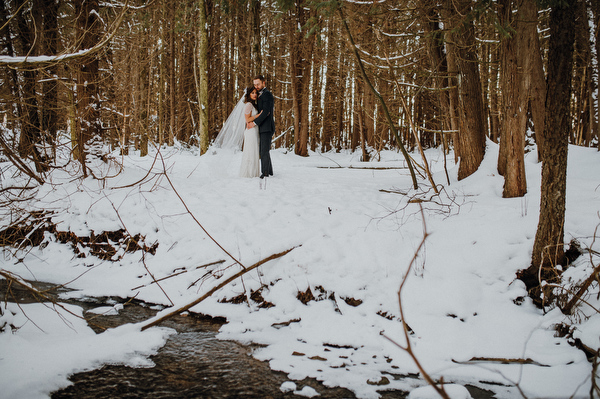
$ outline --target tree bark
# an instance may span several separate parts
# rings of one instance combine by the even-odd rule
[[[252,34],[252,62],[251,62],[253,70],[252,73],[252,77],[256,76],[263,73],[262,68],[262,61],[260,40],[261,38],[260,24],[261,4],[261,0],[250,0],[251,12]]]
[[[448,6],[445,10],[447,19],[453,32],[452,36],[454,44],[452,47],[459,77],[458,83],[459,99],[458,110],[460,158],[458,176],[459,180],[466,178],[475,172],[481,163],[485,153],[486,125],[484,119],[484,108],[476,48],[475,31],[474,25],[469,21],[464,21],[463,16],[468,15],[471,10],[471,2],[467,0],[462,0],[458,2],[448,2]]]
[[[575,30],[573,86],[573,118],[574,134],[570,143],[583,146],[590,146],[592,137],[592,120],[594,111],[592,94],[594,91],[592,73],[592,54],[590,40],[590,32],[587,2],[578,1],[574,11],[576,15]]]
[[[597,147],[600,152],[600,127],[598,111],[599,106],[597,98],[594,104],[593,125],[593,134],[597,140]],[[597,33],[600,26],[600,0],[592,0],[591,5],[594,21],[594,25]],[[600,41],[597,36],[595,43],[595,48],[596,60],[600,60]],[[594,65],[594,73],[597,77],[599,73],[598,61],[592,65]],[[596,80],[596,84],[599,85],[598,80]]]
[[[52,145],[53,158],[55,157],[57,132],[58,128],[58,84],[57,80],[58,72],[58,65],[52,64],[43,70],[44,80],[42,84],[42,92],[40,108],[41,116],[41,128],[44,133],[46,143]],[[58,2],[54,0],[42,0],[41,8],[43,13],[42,20],[42,26],[43,30],[40,53],[49,55],[58,54],[58,46],[59,42],[58,35]]]
[[[542,281],[550,281],[557,276],[556,266],[564,263],[564,233],[568,140],[570,132],[570,104],[573,46],[574,36],[574,9],[576,0],[566,0],[563,7],[557,6],[552,9],[550,15],[550,32],[548,74],[548,87],[546,100],[545,133],[545,143],[543,151],[540,215],[533,249],[531,266],[518,275],[524,281],[534,301],[539,304],[552,292],[550,287],[542,294],[541,287]]]
[[[173,146],[176,135],[177,125],[176,82],[176,57],[175,42],[176,6],[169,1],[165,2],[168,12],[167,44],[168,48],[166,57],[167,63],[167,70],[168,82],[167,86],[168,98],[169,121],[168,134],[168,145]]]
[[[545,125],[545,117],[546,85],[546,81],[541,50],[541,44],[537,32],[535,33],[533,47],[535,52],[532,55],[532,74],[531,85],[530,106],[532,119],[533,123],[534,135],[537,146],[538,161],[542,161],[542,149],[544,145]]]
[[[537,33],[537,8],[535,3],[529,0],[521,1],[506,0],[501,2],[501,22],[505,30],[513,36],[502,40],[502,58],[501,81],[502,101],[500,155],[498,161],[498,170],[505,178],[503,198],[522,197],[527,191],[524,158],[525,137],[527,126],[527,112],[531,82],[532,62],[532,55],[537,50],[534,46]]]
[[[455,163],[459,162],[461,151],[461,146],[459,138],[459,111],[458,107],[459,102],[458,81],[458,68],[456,64],[455,57],[454,45],[451,40],[451,33],[445,33],[446,53],[448,66],[449,104],[449,115],[452,132],[452,139],[454,146],[454,159]]]
[[[341,58],[339,41],[336,40],[334,20],[329,20],[327,26],[326,63],[327,69],[325,78],[324,103],[324,112],[322,128],[322,152],[329,152],[332,148],[333,140],[336,138],[340,130],[339,121],[341,120],[343,109],[342,81],[341,72]]]
[[[291,47],[290,52],[291,71],[292,93],[293,97],[295,137],[296,137],[295,151],[296,155],[304,156],[308,156],[309,102],[310,68],[312,60],[312,52],[314,40],[314,34],[307,38],[304,37],[305,34],[298,29],[298,26],[303,27],[308,20],[308,16],[303,4],[297,4],[294,10],[292,21],[290,28]]]
[[[38,97],[36,91],[37,76],[38,74],[35,69],[27,69],[22,72],[20,81],[21,103],[19,118],[21,133],[19,137],[18,152],[22,158],[28,158],[33,160],[35,164],[37,173],[45,170],[44,162],[37,146],[42,143],[40,118],[39,117]],[[36,26],[36,22],[40,23],[40,18],[34,18],[28,21],[22,11],[18,11],[15,15],[17,30],[16,38],[18,47],[23,55],[38,55],[36,43],[36,37],[41,27]]]
[[[200,153],[203,154],[207,151],[209,145],[208,114],[207,116],[208,100],[208,35],[206,5],[206,0],[198,0],[199,14],[198,24],[199,30],[197,37],[199,42],[198,47],[198,54],[197,58],[198,62],[197,74],[199,79],[198,86],[199,121],[198,126],[200,138]]]
[[[427,35],[426,39],[428,52],[433,78],[434,86],[437,90],[436,94],[438,104],[441,123],[441,130],[443,131],[441,139],[444,143],[448,143],[448,137],[449,133],[452,129],[452,124],[450,110],[450,103],[448,85],[448,66],[446,57],[443,47],[444,37],[440,26],[439,17],[434,7],[429,4],[429,7],[422,18]]]

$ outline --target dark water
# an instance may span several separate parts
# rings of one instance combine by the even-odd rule
[[[123,366],[105,366],[99,369],[87,372],[74,374],[69,378],[74,384],[52,394],[52,398],[266,398],[290,398],[299,396],[279,391],[281,384],[289,380],[284,373],[271,371],[266,362],[259,361],[251,357],[250,348],[231,341],[219,340],[215,337],[222,321],[191,315],[186,317],[180,316],[166,321],[163,326],[174,328],[179,332],[170,337],[167,342],[152,359],[155,364],[153,368],[134,368]],[[95,325],[113,325],[130,318],[138,319],[140,313],[152,313],[146,308],[139,305],[128,305],[116,316],[103,316],[94,318]],[[313,386],[325,398],[355,398],[352,392],[342,388],[330,389],[313,380],[306,380],[302,382],[296,382],[298,389],[306,385]]]
[[[65,398],[97,399],[112,398],[301,398],[293,393],[284,393],[279,389],[282,383],[289,380],[284,373],[271,370],[266,362],[259,361],[251,357],[252,348],[232,341],[216,340],[216,335],[224,320],[191,314],[187,316],[178,316],[163,322],[162,326],[174,328],[178,333],[170,336],[166,344],[151,358],[156,366],[149,368],[136,368],[108,365],[95,370],[73,374],[69,378],[73,385],[52,393],[52,399]],[[156,312],[146,303],[131,300],[114,316],[102,316],[86,311],[92,308],[124,301],[119,298],[89,298],[82,300],[62,300],[82,307],[88,323],[96,332],[127,323],[136,323],[152,317]],[[319,394],[318,398],[356,398],[352,392],[343,388],[328,388],[313,378],[294,382],[299,390],[306,386],[314,388]],[[7,289],[5,280],[0,280],[0,299],[5,300],[17,300],[24,303],[36,300],[27,292],[14,287],[10,295],[6,295]],[[492,392],[468,386],[473,398],[493,398]],[[405,398],[408,393],[399,391],[381,391],[382,398]],[[389,375],[389,379],[412,377]],[[43,289],[49,289],[50,285],[38,285]],[[56,295],[56,291],[48,291],[52,295]]]

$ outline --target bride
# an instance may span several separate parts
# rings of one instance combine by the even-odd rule
[[[258,127],[246,129],[246,125],[250,122],[254,121],[260,114],[257,109],[256,102],[258,95],[257,90],[253,87],[249,87],[245,89],[244,94],[229,116],[214,142],[215,145],[222,148],[228,148],[239,149],[243,145],[242,159],[239,173],[241,177],[257,177],[260,175],[259,154],[259,138]]]

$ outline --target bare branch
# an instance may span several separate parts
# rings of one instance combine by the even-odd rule
[[[30,57],[28,56],[0,56],[0,65],[9,65],[13,67],[38,66],[44,66],[52,64],[62,63],[94,54],[103,49],[113,38],[116,34],[128,10],[128,6],[129,0],[127,0],[123,6],[123,8],[113,25],[112,31],[103,39],[91,48],[81,50],[75,53],[65,53],[58,55],[46,55]]]
[[[143,331],[149,328],[157,325],[165,320],[188,310],[208,298],[217,291],[236,279],[253,270],[265,263],[283,256],[290,252],[297,247],[293,247],[277,254],[274,254],[258,262],[251,266],[240,271],[227,279],[210,290],[201,297],[186,305],[172,311],[165,315],[148,322],[142,326],[141,330]]]

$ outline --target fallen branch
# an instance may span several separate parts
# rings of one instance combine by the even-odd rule
[[[395,170],[406,169],[408,168],[403,166],[399,167],[369,167],[353,166],[351,165],[346,167],[342,166],[317,166],[318,169],[345,169],[366,170]]]
[[[281,257],[298,247],[293,247],[277,254],[274,254],[240,271],[227,279],[210,290],[201,297],[186,305],[172,311],[151,321],[149,321],[141,327],[141,332],[160,323],[170,318],[188,310],[208,298],[217,291],[236,279],[267,262]]]
[[[8,65],[12,67],[20,67],[41,66],[50,65],[56,63],[63,63],[90,55],[92,55],[102,50],[113,38],[116,34],[128,10],[128,6],[129,0],[127,0],[123,6],[123,9],[120,14],[116,17],[112,31],[99,42],[90,48],[81,50],[75,53],[55,55],[27,56],[0,56],[0,65]],[[8,23],[8,22],[3,25],[3,29]],[[25,0],[23,4],[28,3],[29,2]]]
[[[453,363],[462,364],[468,364],[478,362],[485,362],[507,364],[531,364],[543,367],[551,367],[548,365],[542,364],[529,358],[525,359],[521,358],[506,358],[484,357],[474,357],[467,361],[460,361],[452,360]]]

